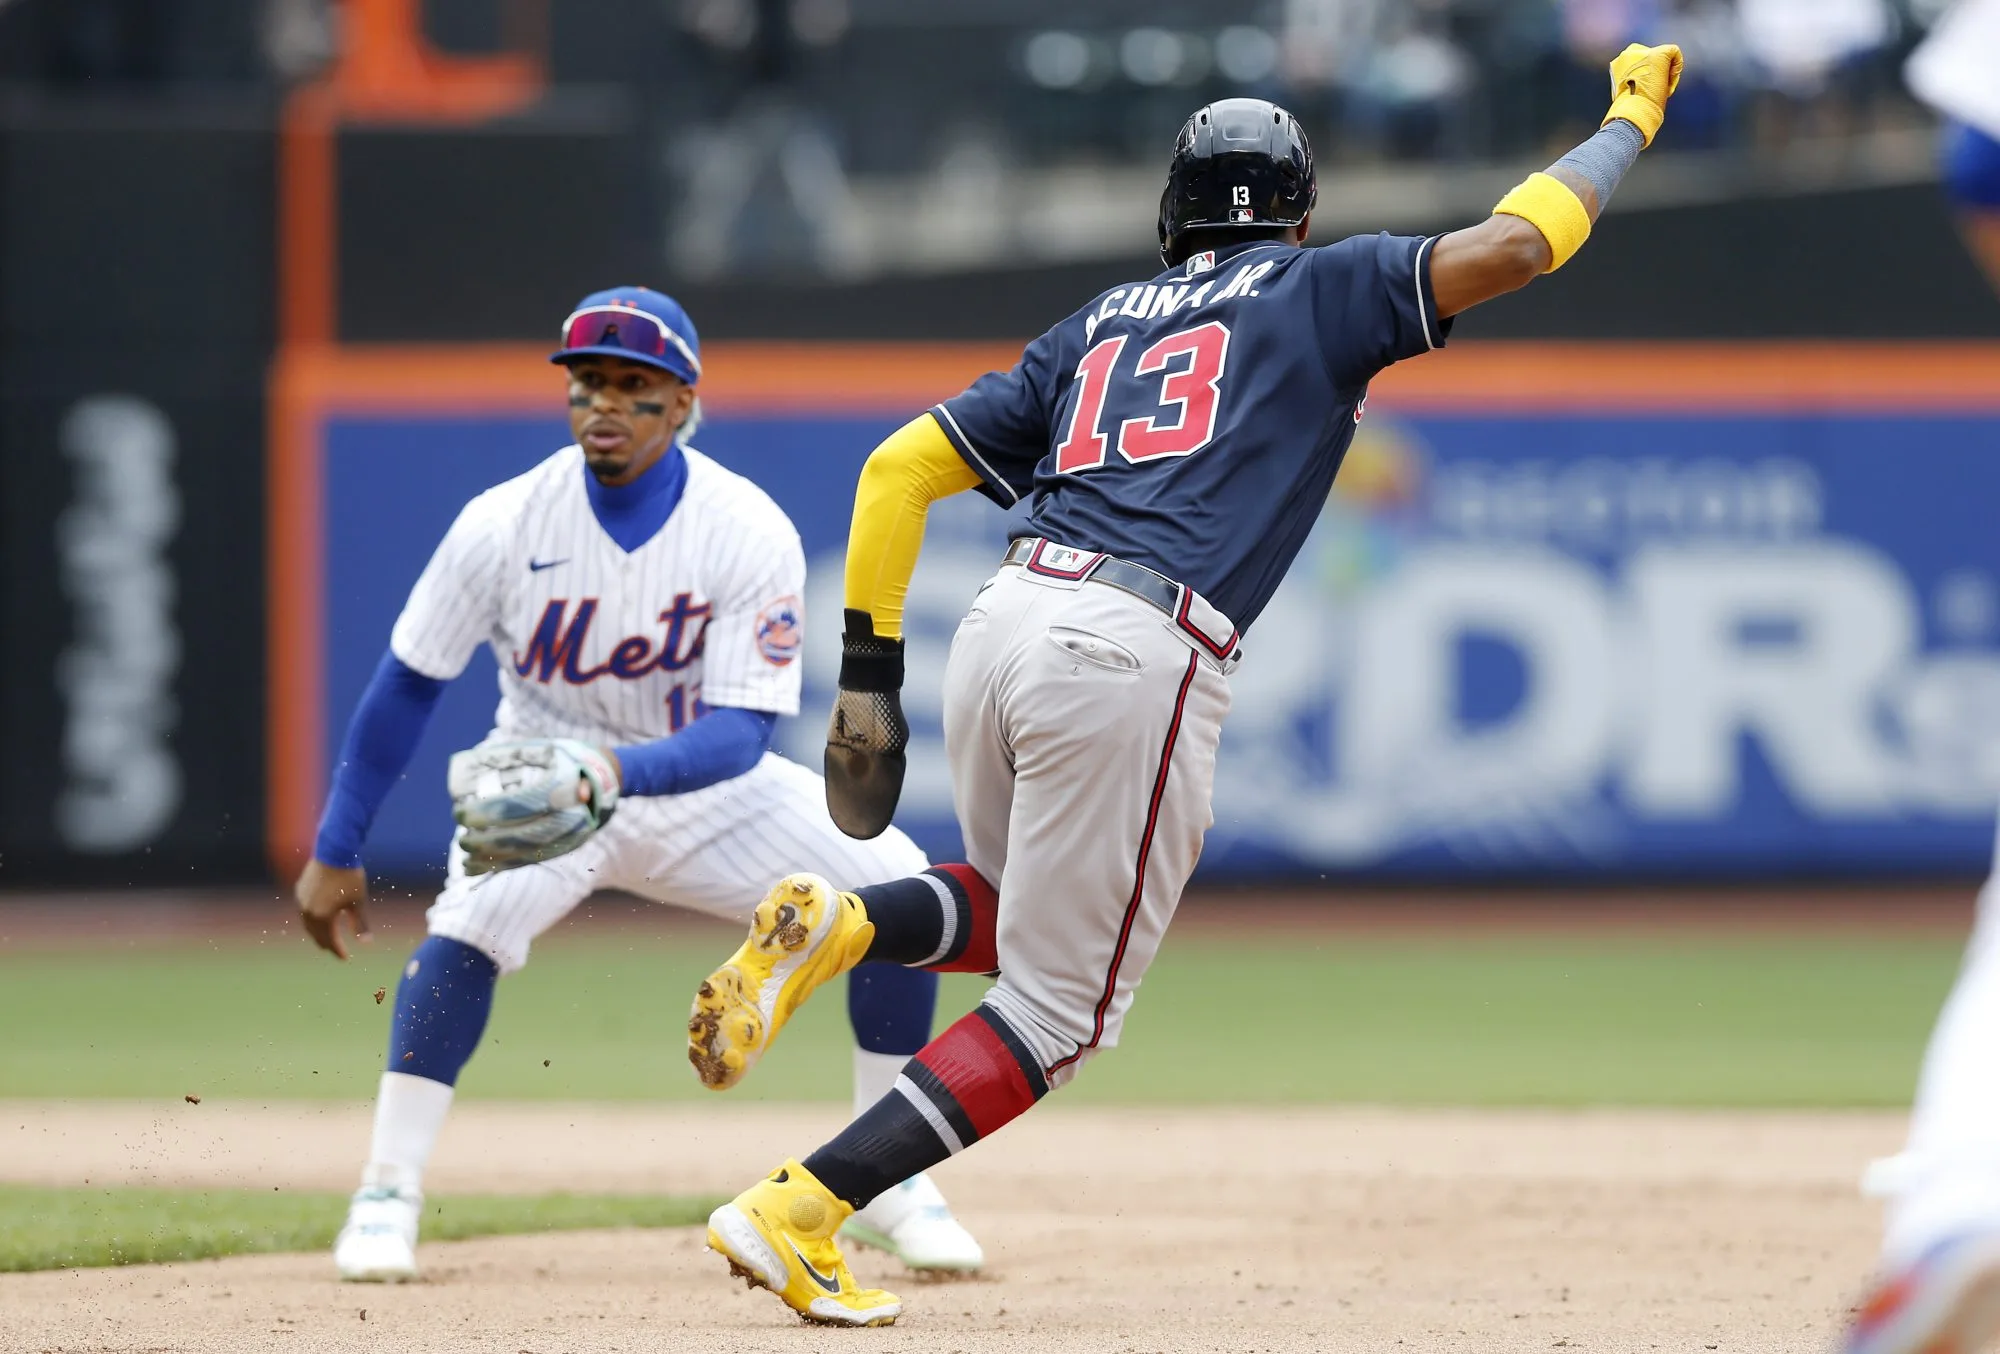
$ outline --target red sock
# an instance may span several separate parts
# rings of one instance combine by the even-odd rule
[[[997,892],[978,872],[963,863],[932,866],[921,874],[855,889],[877,931],[866,958],[910,967],[953,972],[991,973],[997,969],[996,936]]]
[[[934,1105],[965,1144],[991,1133],[1031,1107],[1049,1089],[1046,1074],[1028,1045],[991,1009],[982,1005],[963,1017],[916,1054],[903,1073]]]
[[[951,863],[934,866],[927,873],[945,884],[957,911],[941,957],[923,966],[938,972],[992,973],[998,969],[996,930],[998,896],[996,888],[968,864]]]

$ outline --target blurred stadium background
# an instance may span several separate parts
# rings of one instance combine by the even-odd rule
[[[391,987],[449,828],[442,765],[491,715],[490,663],[456,684],[373,835],[368,863],[396,893],[372,955],[340,970],[304,947],[287,898],[346,719],[422,561],[467,496],[538,461],[565,436],[547,342],[576,296],[631,280],[679,295],[706,340],[702,448],[767,486],[800,527],[813,575],[806,712],[781,733],[790,754],[816,765],[832,677],[840,557],[856,470],[875,440],[1110,284],[1151,273],[1159,176],[1179,122],[1204,99],[1248,92],[1286,102],[1312,133],[1321,171],[1314,237],[1464,225],[1597,122],[1606,58],[1631,39],[1681,42],[1691,68],[1665,133],[1562,277],[1466,317],[1450,350],[1386,375],[1308,551],[1247,646],[1198,890],[1118,1053],[1065,1094],[1099,1103],[1307,1102],[1854,1107],[1903,1105],[1991,852],[2000,779],[2000,308],[1938,190],[1936,121],[1905,92],[1900,64],[1942,7],[1926,0],[1006,0],[0,0],[0,886],[0,1098],[366,1099],[378,1068]],[[691,1098],[678,1058],[680,1007],[715,933],[611,899],[508,984],[467,1098],[585,1100]],[[956,500],[935,513],[912,611],[913,770],[902,822],[937,855],[956,849],[934,707],[946,637],[1008,530],[997,510]],[[754,1092],[830,1100],[844,1094],[843,1030],[828,1009]],[[1257,1023],[1301,1032],[1248,1067],[1220,993],[1248,991]]]

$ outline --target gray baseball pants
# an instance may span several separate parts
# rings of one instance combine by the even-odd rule
[[[953,639],[945,681],[944,722],[955,804],[970,864],[998,887],[997,950],[1000,978],[983,1000],[1034,1048],[1054,1086],[1066,1081],[1095,1050],[1116,1045],[1123,1019],[1177,906],[1212,820],[1211,794],[1221,726],[1230,704],[1228,676],[1237,662],[1232,627],[1190,593],[1179,610],[1182,620],[1112,584],[1060,575],[1085,572],[1094,556],[1050,545],[1029,566],[1005,565],[979,592]]]

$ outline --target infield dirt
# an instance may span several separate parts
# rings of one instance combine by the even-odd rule
[[[988,1247],[990,1273],[974,1282],[917,1283],[867,1251],[852,1256],[858,1276],[901,1293],[906,1316],[891,1330],[828,1332],[800,1326],[769,1297],[732,1284],[696,1229],[527,1236],[426,1246],[426,1281],[400,1289],[337,1285],[326,1254],[251,1257],[157,1267],[0,1276],[0,1347],[10,1351],[459,1350],[522,1352],[904,1350],[941,1354],[1188,1351],[1802,1351],[1828,1348],[1870,1263],[1878,1219],[1854,1184],[1865,1161],[1898,1145],[1901,1116],[1878,1113],[1374,1110],[1068,1110],[1053,1103],[939,1172],[941,1183]],[[818,1140],[838,1121],[835,1106],[526,1107],[467,1104],[449,1122],[431,1190],[729,1192]],[[348,1188],[368,1117],[363,1106],[0,1102],[0,1179],[47,1182]]]

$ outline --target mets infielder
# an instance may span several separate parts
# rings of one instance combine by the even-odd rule
[[[572,446],[473,499],[459,515],[415,585],[350,725],[311,861],[296,888],[306,927],[320,945],[345,959],[340,913],[366,934],[361,846],[372,817],[411,756],[438,695],[485,642],[499,661],[500,700],[490,741],[452,759],[451,786],[461,830],[450,851],[448,879],[400,982],[368,1162],[334,1255],[344,1280],[412,1278],[424,1172],[462,1069],[482,1036],[498,977],[523,967],[533,941],[597,889],[617,889],[743,923],[767,885],[771,858],[799,859],[840,878],[878,882],[924,869],[925,857],[900,831],[859,843],[834,828],[819,776],[768,751],[774,720],[799,708],[804,558],[793,524],[759,488],[686,444],[698,420],[699,339],[681,306],[661,293],[631,286],[588,296],[566,322],[555,361],[567,368]],[[857,1112],[888,1091],[905,1059],[930,1038],[936,977],[879,964],[858,972],[851,990]],[[926,1176],[915,1170],[849,1230],[919,1268],[976,1270],[982,1255]]]
[[[1486,223],[1436,238],[1365,236],[1303,250],[1316,190],[1310,149],[1290,114],[1259,99],[1230,99],[1198,110],[1180,132],[1161,203],[1162,272],[1108,290],[1029,345],[1012,371],[992,374],[899,430],[870,457],[859,486],[847,559],[844,661],[827,751],[829,807],[841,828],[866,838],[885,831],[899,791],[907,729],[900,711],[903,603],[931,501],[974,487],[1004,506],[1031,499],[1025,526],[961,623],[949,652],[943,700],[947,755],[969,862],[845,893],[813,873],[782,880],[760,905],[749,941],[705,982],[695,1002],[690,1055],[709,1084],[738,1080],[815,986],[863,959],[999,974],[981,1005],[918,1053],[887,1097],[804,1161],[794,1159],[711,1215],[708,1245],[809,1320],[859,1325],[894,1321],[898,1300],[855,1285],[833,1237],[843,1220],[898,1181],[994,1133],[1112,1044],[1194,866],[1207,828],[1217,745],[1244,636],[1306,539],[1361,417],[1370,380],[1389,364],[1442,346],[1453,316],[1560,266],[1582,245],[1601,206],[1661,125],[1682,64],[1679,49],[1630,47],[1612,65],[1614,104],[1596,136],[1504,197]]]
[[[1928,1047],[1905,1152],[1872,1173],[1889,1201],[1880,1286],[1861,1307],[1848,1336],[1849,1354],[1967,1354],[1987,1348],[2000,1336],[2000,1076],[2000,851],[1996,847],[1996,871],[1980,895],[1977,922],[1961,972]],[[1910,86],[1948,119],[1944,168],[1946,185],[1960,211],[1968,242],[2000,290],[2000,0],[1965,0],[1945,14],[1908,63]]]

